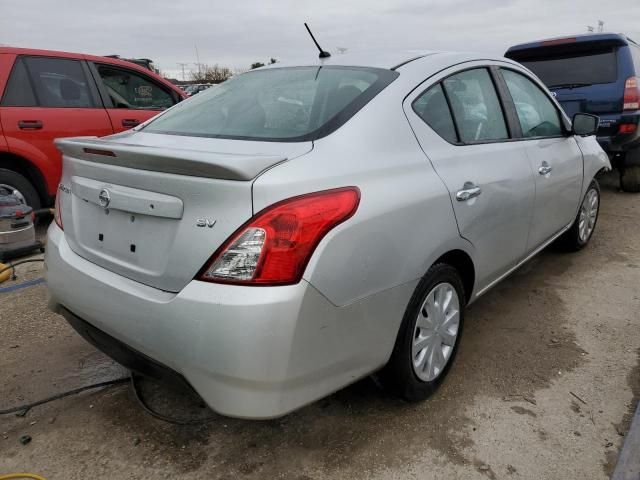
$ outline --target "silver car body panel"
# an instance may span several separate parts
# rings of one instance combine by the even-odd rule
[[[146,286],[91,263],[72,251],[62,231],[53,223],[49,231],[46,276],[53,310],[60,304],[98,328],[183,375],[213,409],[224,415],[246,418],[268,418],[280,416],[359,379],[385,364],[392,350],[405,307],[418,282],[402,285],[341,308],[336,307],[306,281],[290,286],[262,288],[233,286],[193,281],[177,294]]]
[[[453,251],[467,256],[476,269],[469,303],[568,228],[592,177],[610,163],[593,138],[566,138],[563,151],[584,157],[583,165],[557,163],[558,183],[550,184],[539,217],[541,231],[546,228],[544,212],[557,193],[563,207],[553,212],[557,225],[537,244],[529,241],[530,223],[536,216],[536,164],[553,148],[550,159],[562,160],[557,140],[536,142],[515,141],[462,147],[448,144],[411,113],[410,100],[447,73],[472,66],[494,64],[525,70],[514,62],[471,54],[430,53],[405,56],[397,78],[336,131],[313,142],[297,143],[242,141],[147,133],[137,130],[92,141],[93,148],[118,151],[107,163],[84,151],[87,139],[59,142],[65,156],[60,195],[64,233],[55,223],[50,227],[46,261],[52,309],[61,305],[94,326],[183,375],[213,409],[226,415],[251,418],[274,418],[328,394],[380,368],[389,360],[406,307],[422,275],[442,256]],[[257,211],[291,196],[346,186],[357,186],[362,194],[356,215],[329,232],[317,246],[299,284],[279,287],[257,287],[215,284],[194,280],[195,275],[222,243]],[[306,64],[362,65],[392,68],[402,64],[398,55],[359,57],[342,55]],[[467,179],[482,184],[483,195],[461,203],[453,197]],[[140,168],[137,152],[160,160]],[[180,159],[196,161],[198,171],[181,170]],[[211,176],[200,174],[203,167]]]
[[[56,145],[61,152],[71,158],[109,165],[123,166],[139,170],[168,173],[225,180],[251,180],[268,168],[286,160],[286,157],[260,154],[242,154],[195,150],[182,148],[178,149],[156,144],[152,146],[126,143],[119,141],[99,139],[93,136],[57,140]],[[138,133],[139,136],[147,136],[151,134]]]
[[[202,167],[188,175],[176,172],[176,166],[186,157],[185,163],[191,164],[196,152],[200,157],[201,165],[207,164],[218,171],[221,177],[244,164],[244,176],[251,178],[287,158],[294,158],[312,149],[311,142],[295,144],[275,144],[267,142],[247,142],[252,149],[235,149],[241,153],[229,154],[229,140],[176,137],[138,132],[99,140],[83,138],[61,140],[56,143],[63,153],[63,173],[59,195],[65,223],[65,233],[72,249],[84,258],[126,277],[160,289],[175,292],[180,291],[194,276],[216,249],[242,224],[253,215],[252,182],[247,180],[200,176]],[[173,157],[165,162],[167,149],[174,148],[178,138],[183,138],[187,150],[171,150]],[[99,196],[103,189],[112,197],[108,206],[101,206]],[[116,156],[84,152],[86,148],[114,152]],[[149,162],[144,169],[137,168],[147,151]],[[212,228],[199,228],[199,220],[208,221]],[[140,147],[140,143],[153,143],[152,147]],[[214,153],[207,153],[206,144]]]

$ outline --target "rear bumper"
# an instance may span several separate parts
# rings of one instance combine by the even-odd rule
[[[625,113],[624,115],[604,116],[601,118],[607,118],[612,121],[613,127],[616,133],[621,124],[634,124],[639,126],[634,133],[628,134],[624,134],[614,133],[616,134],[598,136],[597,139],[601,146],[606,152],[613,153],[617,153],[635,149],[640,147],[640,113]]]
[[[54,224],[50,227],[46,257],[46,274],[50,295],[50,307],[55,311],[66,310],[98,331],[174,373],[191,385],[212,409],[224,415],[245,418],[271,418],[280,416],[326,395],[374,371],[388,361],[404,308],[415,285],[407,284],[341,308],[336,307],[306,282],[283,287],[243,287],[192,281],[178,294],[157,290],[113,273],[85,260],[70,249],[61,230]]]
[[[67,321],[84,339],[122,365],[132,371],[159,381],[167,382],[180,388],[190,390],[191,387],[182,375],[130,347],[126,344],[109,335],[83,320],[61,305],[55,305],[55,311],[64,317]]]

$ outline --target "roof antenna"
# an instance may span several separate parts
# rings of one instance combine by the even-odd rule
[[[328,52],[323,50],[320,46],[316,40],[307,23],[305,22],[304,24],[308,32],[319,51],[319,58],[327,58],[331,56],[332,55]]]

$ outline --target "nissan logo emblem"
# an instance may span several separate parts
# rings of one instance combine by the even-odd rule
[[[99,194],[98,197],[100,205],[104,208],[106,208],[109,206],[111,199],[109,191],[106,189],[102,189]]]

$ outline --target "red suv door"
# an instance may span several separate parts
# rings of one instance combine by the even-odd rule
[[[110,118],[113,129],[117,132],[131,128],[149,119],[182,99],[180,95],[153,77],[135,69],[116,64],[97,62],[92,62],[91,67],[94,75],[98,81],[103,100]]]
[[[19,55],[15,60],[0,106],[1,110],[0,120],[9,151],[27,160],[39,170],[44,178],[48,196],[54,196],[61,172],[61,157],[53,142],[55,138],[74,136],[102,136],[114,133],[109,118],[101,103],[97,88],[84,60],[58,57]],[[30,205],[38,208],[41,200],[35,193],[35,189],[26,189],[22,194]]]

